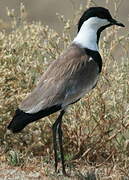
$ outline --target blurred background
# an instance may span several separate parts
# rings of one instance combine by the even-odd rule
[[[102,175],[106,179],[114,179],[118,180],[129,179],[129,153],[129,62],[129,33],[128,29],[129,25],[129,0],[21,0],[0,0],[0,163],[0,178],[5,179],[5,173],[10,180],[17,179],[27,179],[21,176],[20,166],[27,174],[30,171],[35,180],[35,172],[44,177],[48,176],[52,177],[53,167],[53,157],[52,138],[51,127],[58,114],[54,114],[41,120],[31,124],[20,133],[16,135],[12,134],[7,134],[7,126],[13,115],[18,105],[34,87],[41,75],[52,61],[66,48],[73,37],[74,37],[77,30],[76,26],[83,9],[85,9],[89,6],[102,6],[108,8],[114,18],[125,24],[126,28],[119,28],[115,26],[111,27],[103,33],[100,44],[100,52],[103,58],[103,69],[97,87],[80,101],[71,107],[65,117],[63,124],[65,157],[68,161],[72,159],[76,161],[68,167],[72,173],[75,169],[75,176],[77,173],[77,179],[91,179],[94,175],[98,180]],[[66,18],[65,23],[60,17],[56,15],[58,13]],[[19,178],[18,177],[18,172],[16,168],[19,168]],[[23,9],[21,3],[25,5]],[[48,27],[43,25],[50,25]]]
[[[40,21],[44,24],[48,24],[51,27],[59,31],[61,30],[62,26],[58,19],[56,15],[56,13],[58,13],[62,15],[65,15],[65,17],[69,18],[74,15],[74,12],[79,9],[80,4],[84,7],[86,6],[87,2],[87,0],[61,0],[14,0],[1,0],[0,3],[0,19],[3,21],[8,23],[9,19],[9,18],[7,15],[7,7],[10,9],[15,9],[15,13],[18,14],[19,12],[20,3],[22,2],[25,5],[27,13],[27,18],[29,22],[36,21]],[[115,1],[109,0],[95,0],[90,2],[92,2],[92,4],[99,6],[103,6],[107,8],[109,8],[112,13],[113,14],[115,7],[115,3],[116,3],[118,7],[118,3],[120,4],[118,10],[117,16],[119,16],[118,19],[124,23],[127,28],[129,24],[128,22],[129,16],[128,18],[129,6],[129,0],[113,0]],[[107,4],[108,2],[108,6]]]

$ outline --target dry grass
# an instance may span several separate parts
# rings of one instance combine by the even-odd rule
[[[101,54],[104,60],[103,65],[103,70],[97,87],[90,93],[77,103],[71,106],[64,118],[63,124],[65,157],[68,162],[68,170],[75,176],[75,179],[122,179],[129,179],[129,133],[128,129],[129,125],[129,57],[128,42],[129,36],[127,31],[119,36],[117,31],[121,31],[117,27],[109,28],[101,39]],[[65,17],[58,15],[61,21],[64,25],[64,30],[61,35],[48,27],[43,25],[39,22],[28,23],[26,20],[26,11],[22,3],[20,9],[21,14],[20,17],[15,17],[15,11],[7,10],[10,18],[11,26],[11,30],[8,34],[5,30],[0,30],[0,115],[0,159],[2,163],[0,169],[2,170],[5,165],[7,169],[11,167],[29,171],[38,171],[40,176],[44,175],[44,179],[61,179],[53,174],[53,153],[51,127],[57,115],[55,114],[41,120],[36,123],[31,124],[27,127],[19,134],[15,135],[6,133],[6,127],[11,119],[19,103],[33,88],[36,84],[41,74],[45,71],[48,66],[68,45],[72,38],[70,35],[77,19],[83,10],[83,7],[75,14],[74,19],[65,19]],[[117,14],[117,5],[114,13]],[[120,51],[118,55],[118,48]]]

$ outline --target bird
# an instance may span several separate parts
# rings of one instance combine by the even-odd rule
[[[29,124],[56,112],[59,111],[59,114],[52,127],[53,144],[55,164],[54,163],[56,173],[57,169],[59,160],[57,154],[57,150],[58,144],[61,157],[62,169],[62,173],[67,176],[65,160],[64,157],[63,142],[62,138],[63,134],[62,127],[62,119],[69,105],[76,103],[78,101],[86,94],[95,87],[98,81],[99,76],[102,69],[102,58],[99,52],[99,41],[101,32],[110,26],[115,25],[125,27],[123,23],[119,22],[113,18],[109,10],[103,7],[90,7],[84,11],[78,22],[78,27],[77,32],[75,37],[69,46],[60,54],[58,58],[53,61],[48,68],[43,74],[40,79],[37,85],[32,91],[21,103],[16,110],[13,118],[9,124],[7,128],[14,133],[18,133],[23,129]]]

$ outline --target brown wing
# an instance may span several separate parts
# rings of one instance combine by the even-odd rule
[[[20,108],[22,110],[25,112],[30,113],[35,113],[46,108],[51,107],[55,105],[62,105],[62,108],[63,107],[74,102],[80,98],[86,93],[96,84],[98,72],[98,68],[96,63],[88,56],[85,53],[84,49],[80,48],[76,45],[71,45],[64,54],[60,56],[57,60],[52,63],[48,69],[43,75],[38,85],[37,86],[27,98],[21,103]]]

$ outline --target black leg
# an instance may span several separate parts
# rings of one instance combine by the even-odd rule
[[[59,146],[61,155],[62,167],[62,171],[64,175],[67,175],[65,169],[64,155],[63,147],[62,143],[62,139],[63,133],[61,128],[62,122],[62,117],[59,122],[58,130],[59,142]],[[64,115],[64,112],[63,113]]]
[[[56,140],[57,126],[59,124],[55,123],[54,123],[52,128],[53,132],[53,146],[54,150],[55,164],[55,172],[57,172],[58,156],[57,158],[57,140]]]
[[[57,142],[57,132],[59,134],[58,130],[60,122],[62,122],[62,117],[65,112],[63,109],[62,111],[61,111],[59,116],[55,122],[52,127],[53,133],[53,146],[54,150],[55,162],[55,172],[57,172],[58,159],[57,152],[57,147],[58,149]],[[60,141],[59,139],[59,143],[60,145]],[[62,156],[61,154],[61,158],[62,160]],[[60,140],[60,137],[59,138]]]

